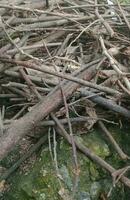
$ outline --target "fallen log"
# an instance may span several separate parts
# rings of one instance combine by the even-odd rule
[[[36,131],[36,128],[39,122],[44,119],[47,115],[53,111],[61,105],[63,101],[60,87],[55,86],[57,87],[52,91],[46,96],[46,97],[33,107],[31,111],[18,120],[10,124],[9,128],[6,132],[0,139],[0,160],[4,158],[15,146],[19,141],[20,139],[31,132],[35,129]],[[91,63],[86,67],[87,68],[83,67],[79,74],[79,70],[77,70],[77,77],[82,79],[91,80],[91,78],[95,75],[96,71],[96,65]],[[61,83],[64,93],[65,97],[68,99],[74,92],[74,91],[78,88],[79,84],[74,82],[68,81],[64,81],[64,79]]]

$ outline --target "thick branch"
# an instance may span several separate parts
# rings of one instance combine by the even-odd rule
[[[58,86],[56,90],[55,88],[54,91],[49,94],[35,106],[34,106],[32,110],[25,115],[23,117],[16,121],[11,124],[10,127],[5,134],[1,137],[0,144],[0,159],[4,158],[13,148],[18,142],[19,140],[33,130],[37,126],[39,122],[45,118],[45,117],[59,106],[61,105],[63,100],[62,97],[60,87],[58,89]],[[77,88],[78,88],[79,84],[73,82],[67,81],[62,81],[66,84],[63,84],[63,88],[65,97],[68,99]],[[90,68],[86,70],[85,69],[77,76],[80,78],[86,78],[86,80],[90,80],[95,73],[95,65]]]

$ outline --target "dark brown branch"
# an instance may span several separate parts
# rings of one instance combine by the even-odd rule
[[[89,96],[87,97],[91,96],[90,97],[89,99],[95,103],[96,103],[101,106],[103,106],[103,107],[115,112],[118,113],[123,116],[129,119],[130,119],[130,111],[123,107],[119,105],[118,105],[114,102],[113,101],[103,97],[95,95],[95,93],[88,91],[85,89],[81,89],[79,90],[82,97],[83,96]]]
[[[102,129],[104,133],[107,137],[116,151],[120,157],[120,158],[124,160],[128,159],[128,156],[124,153],[120,147],[114,139],[110,133],[107,129],[102,121],[99,121],[98,123],[100,128]]]

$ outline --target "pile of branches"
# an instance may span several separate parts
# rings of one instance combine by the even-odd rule
[[[55,126],[56,131],[61,135],[72,145],[76,174],[78,174],[79,169],[76,150],[78,149],[91,159],[109,172],[114,177],[116,181],[121,180],[126,186],[130,187],[130,180],[124,174],[128,168],[117,170],[92,152],[77,140],[71,124],[76,122],[85,124],[87,130],[91,130],[96,122],[99,125],[121,158],[125,160],[129,158],[121,149],[105,126],[105,124],[118,123],[123,119],[130,120],[129,102],[130,98],[130,78],[129,68],[130,46],[130,27],[129,12],[130,6],[121,4],[117,1],[116,5],[105,1],[101,5],[97,0],[93,1],[83,0],[73,0],[69,1],[65,0],[47,1],[40,0],[36,1],[34,0],[27,3],[23,0],[17,0],[9,4],[1,1],[0,6],[0,13],[1,17],[0,26],[0,103],[1,110],[0,115],[0,160],[6,157],[19,142],[23,138],[33,132],[37,134],[40,127],[49,126]],[[8,171],[0,178],[4,181],[18,166],[23,161],[33,153],[37,147],[44,143],[42,137],[30,152]],[[64,124],[68,126],[66,130]]]

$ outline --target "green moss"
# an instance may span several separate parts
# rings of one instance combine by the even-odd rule
[[[34,165],[30,169],[28,173],[22,175],[18,170],[16,174],[10,177],[9,182],[11,182],[10,191],[5,193],[3,200],[45,200],[58,200],[62,199],[59,194],[62,190],[66,191],[67,198],[66,199],[72,196],[73,186],[75,178],[72,147],[62,138],[57,142],[57,152],[58,174],[57,176],[56,166],[53,160],[52,160],[48,146],[42,150]],[[80,168],[80,172],[76,193],[75,200],[80,200],[84,199],[93,200],[97,200],[101,192],[108,193],[112,185],[111,181],[111,177],[109,177],[105,170],[103,170],[96,164],[90,161],[88,158],[78,151],[77,152],[78,160]],[[117,169],[118,168],[121,160],[117,159],[117,154],[111,155],[109,146],[101,136],[101,134],[99,130],[91,132],[90,134],[75,137],[87,147],[91,149],[95,154],[112,163],[116,162]],[[112,191],[111,199],[114,200],[116,195],[120,195],[120,199],[124,198],[123,191],[117,188]],[[116,132],[113,128],[113,134],[116,139]],[[118,143],[122,141],[122,137],[119,137]],[[117,135],[120,135],[117,130]]]

